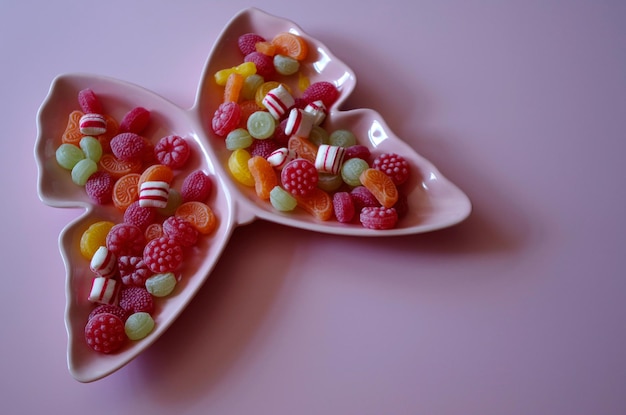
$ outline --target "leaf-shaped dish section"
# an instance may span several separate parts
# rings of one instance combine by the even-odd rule
[[[421,233],[451,226],[465,219],[471,211],[471,203],[465,194],[438,171],[436,167],[395,135],[376,111],[369,109],[360,109],[343,111],[339,108],[355,87],[356,79],[355,74],[322,43],[308,34],[293,22],[266,13],[256,8],[249,8],[234,16],[215,43],[205,67],[199,87],[195,106],[201,127],[208,138],[207,143],[217,156],[216,168],[224,177],[238,202],[238,207],[243,222],[259,218],[299,228],[326,233],[359,236],[386,236]],[[289,213],[280,212],[272,207],[270,203],[258,198],[254,189],[241,184],[232,178],[228,170],[227,163],[231,152],[225,146],[224,139],[215,135],[211,127],[211,121],[214,113],[223,99],[223,87],[217,84],[214,75],[220,70],[237,66],[244,61],[237,44],[239,36],[246,33],[255,33],[270,41],[279,32],[291,32],[303,37],[309,45],[309,56],[300,64],[300,71],[313,83],[319,81],[332,82],[340,92],[339,98],[328,111],[323,127],[330,132],[339,129],[347,129],[356,135],[358,143],[368,147],[373,155],[385,153],[396,153],[401,155],[410,163],[413,173],[409,181],[402,185],[408,199],[409,211],[398,223],[397,228],[385,230],[366,229],[358,223],[344,224],[335,220],[321,221],[299,208]],[[298,91],[298,76],[293,76],[274,78],[289,85],[292,91]]]
[[[60,250],[66,267],[66,302],[65,318],[68,337],[68,367],[72,375],[81,382],[90,382],[101,378],[119,369],[138,355],[164,332],[185,307],[202,285],[217,261],[231,234],[235,224],[233,202],[220,176],[216,175],[212,159],[204,150],[202,138],[190,114],[158,95],[134,85],[109,78],[78,74],[59,75],[53,82],[48,95],[40,108],[38,116],[38,136],[35,148],[35,157],[39,167],[38,189],[41,200],[49,206],[83,208],[84,212],[63,230],[59,239]],[[88,87],[96,93],[106,113],[119,122],[128,110],[140,106],[150,110],[151,116],[149,127],[141,134],[154,143],[166,135],[176,134],[186,139],[192,149],[192,154],[183,171],[177,171],[172,187],[178,190],[187,173],[200,168],[212,177],[214,189],[207,203],[218,217],[218,226],[214,233],[200,236],[197,244],[185,252],[183,268],[176,272],[180,277],[174,292],[167,297],[155,299],[155,329],[143,340],[129,341],[121,350],[111,354],[102,354],[91,350],[85,342],[84,331],[88,316],[94,305],[88,299],[94,274],[89,268],[89,262],[80,254],[80,239],[84,231],[93,223],[104,220],[120,223],[124,215],[111,204],[103,205],[94,204],[87,195],[84,188],[73,183],[69,172],[58,165],[55,155],[71,112],[78,109],[77,92]]]

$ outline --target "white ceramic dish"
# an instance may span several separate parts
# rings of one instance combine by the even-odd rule
[[[339,108],[356,85],[355,74],[324,45],[307,34],[293,22],[251,8],[242,11],[229,22],[215,43],[203,71],[194,106],[186,111],[146,89],[119,80],[82,74],[61,75],[54,80],[38,115],[38,136],[35,148],[35,156],[39,169],[38,189],[41,200],[49,206],[83,208],[84,213],[64,229],[59,238],[60,249],[67,269],[66,288],[67,304],[65,317],[68,336],[68,366],[72,375],[81,382],[95,381],[123,367],[157,339],[180,314],[211,272],[236,227],[261,219],[308,230],[332,234],[377,237],[423,233],[455,225],[465,219],[471,211],[470,201],[464,193],[448,180],[430,163],[392,133],[380,115],[369,109],[343,111]],[[109,355],[98,354],[89,349],[84,340],[84,326],[93,304],[87,301],[92,275],[87,262],[80,254],[79,241],[84,230],[92,223],[99,220],[121,221],[121,214],[112,206],[92,204],[82,188],[73,184],[68,172],[57,165],[55,155],[70,112],[78,108],[77,94],[83,88],[90,88],[96,92],[107,112],[118,120],[133,107],[142,106],[150,110],[152,115],[150,126],[144,135],[154,141],[165,135],[176,134],[188,139],[195,151],[187,170],[203,169],[213,176],[216,189],[208,202],[216,213],[219,223],[216,232],[202,241],[186,259],[182,273],[183,279],[172,296],[157,302],[155,330],[145,339],[129,343],[119,352]],[[225,166],[229,153],[222,140],[215,136],[209,127],[212,115],[222,99],[222,89],[215,84],[213,75],[217,70],[235,66],[243,61],[235,45],[240,34],[254,32],[269,38],[282,31],[291,31],[304,37],[309,44],[311,53],[301,68],[312,82],[323,80],[333,82],[340,90],[340,98],[330,109],[325,125],[328,129],[348,128],[374,153],[393,152],[403,155],[410,163],[414,173],[409,183],[405,184],[410,210],[395,229],[380,231],[366,229],[357,224],[346,225],[333,220],[322,222],[303,211],[280,213],[269,204],[258,199],[253,189],[241,185],[232,179]]]

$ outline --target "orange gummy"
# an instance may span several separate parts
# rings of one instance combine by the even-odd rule
[[[386,208],[390,208],[394,206],[398,200],[399,194],[396,186],[388,175],[381,171],[373,168],[370,168],[363,171],[360,176],[360,180],[363,186],[364,186],[369,190],[382,206]]]
[[[141,175],[139,180],[137,184],[139,189],[142,183],[150,181],[157,181],[166,182],[170,185],[173,180],[174,176],[174,172],[169,166],[161,164],[154,164],[145,169]]]
[[[288,149],[293,151],[296,153],[297,157],[305,159],[315,164],[316,154],[317,156],[317,146],[312,142],[306,138],[294,135],[289,138],[288,143]]]
[[[333,216],[334,211],[332,198],[330,194],[319,188],[314,188],[311,192],[303,196],[301,195],[293,195],[297,201],[298,205],[303,209],[318,219],[324,221],[330,220]]]
[[[204,234],[211,234],[217,226],[217,219],[211,208],[205,203],[197,201],[187,201],[189,202],[182,203],[176,210],[174,215],[190,222],[199,233]]]
[[[85,230],[81,236],[80,243],[79,243],[81,255],[87,260],[91,260],[93,256],[100,246],[106,246],[106,238],[110,230],[114,225],[116,224],[110,221],[99,221],[92,224]]]
[[[138,184],[140,177],[140,173],[129,173],[119,178],[114,185],[112,198],[115,206],[123,212],[134,202],[138,199],[139,195],[138,190]]]
[[[268,56],[274,56],[276,53],[276,45],[270,42],[264,41],[260,41],[262,42],[257,42],[255,45],[255,50],[258,52]]]
[[[236,72],[232,72],[228,77],[225,85],[223,102],[238,102],[239,100],[240,93],[244,83],[244,76]]]
[[[80,111],[76,110],[71,112],[68,118],[68,122],[65,130],[62,136],[62,142],[79,146],[80,141],[84,135],[80,131],[79,124],[80,126],[80,120],[84,113]]]
[[[263,200],[269,200],[271,191],[278,183],[278,178],[275,170],[266,158],[259,156],[253,156],[248,161],[248,166],[255,182],[255,190],[258,197]]]
[[[305,59],[308,53],[308,46],[305,40],[300,36],[290,32],[281,32],[274,37],[271,42],[276,48],[276,53],[279,54],[291,57],[299,61]]]
[[[109,154],[103,154],[99,162],[99,169],[108,172],[113,178],[118,179],[128,174],[133,173],[137,173],[141,170],[142,166],[141,161],[122,161],[118,159],[112,154],[108,153]]]

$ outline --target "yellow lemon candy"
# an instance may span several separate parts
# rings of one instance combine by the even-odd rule
[[[215,73],[214,76],[216,83],[221,86],[225,86],[229,76],[233,73],[237,73],[241,75],[245,78],[256,73],[256,65],[252,62],[245,62],[237,66],[220,70]]]
[[[255,181],[248,167],[248,161],[251,157],[250,153],[244,149],[236,149],[231,154],[228,160],[228,167],[230,172],[237,181],[246,186],[252,187],[255,186]]]
[[[80,241],[80,250],[81,254],[85,259],[90,260],[99,247],[106,245],[106,237],[110,230],[115,224],[109,221],[100,221],[92,224],[82,235]]]

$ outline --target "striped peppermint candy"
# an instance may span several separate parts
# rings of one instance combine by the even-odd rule
[[[286,88],[281,83],[279,86],[268,91],[262,101],[263,104],[274,118],[277,120],[281,118],[289,109],[295,105],[295,100]]]
[[[114,276],[117,270],[117,260],[116,255],[107,249],[106,246],[100,246],[96,251],[93,256],[90,263],[90,268],[93,272],[99,276],[106,278],[110,278]]]
[[[101,304],[117,305],[118,302],[121,285],[117,280],[110,278],[106,278],[98,276],[93,279],[92,286],[88,299],[91,302]]]
[[[139,192],[139,205],[142,207],[148,207],[163,208],[167,206],[169,195],[169,183],[162,181],[146,181],[141,184]]]
[[[106,119],[103,115],[99,114],[91,113],[82,115],[79,121],[79,129],[82,134],[90,136],[95,136],[100,135],[105,133],[107,128],[107,123]]]
[[[285,128],[285,133],[288,135],[294,135],[305,138],[308,138],[312,129],[314,125],[315,117],[310,113],[298,108],[295,108],[290,111],[288,119]]]
[[[345,147],[323,144],[322,144],[318,147],[318,151],[316,155],[315,164],[316,169],[320,172],[327,173],[335,175],[339,173],[345,156]]]

